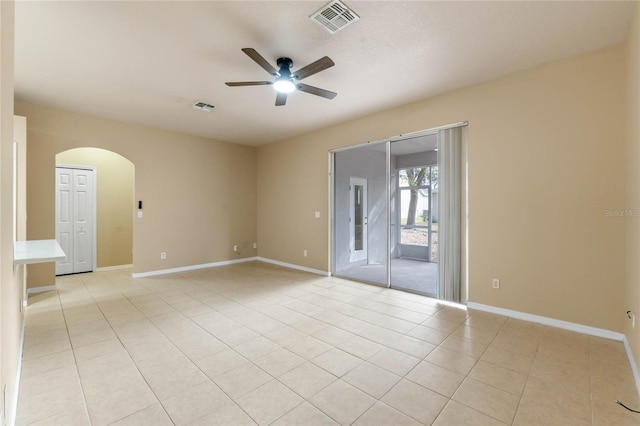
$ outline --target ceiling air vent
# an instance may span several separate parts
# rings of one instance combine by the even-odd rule
[[[211,112],[214,108],[214,106],[205,102],[197,101],[192,106],[192,108],[200,110],[207,112]]]
[[[344,4],[338,0],[334,0],[309,17],[322,26],[331,33],[335,33],[353,22],[359,20],[359,16]]]

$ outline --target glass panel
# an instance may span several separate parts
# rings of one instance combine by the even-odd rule
[[[417,168],[403,169],[399,171],[400,181],[400,187],[418,187],[425,186],[429,185],[429,167],[423,167]]]
[[[400,191],[401,197],[401,236],[400,240],[401,244],[417,245],[426,247],[428,246],[429,220],[431,216],[429,206],[429,189],[403,189]]]
[[[392,223],[397,223],[392,228],[392,232],[390,252],[390,281],[391,287],[427,295],[435,297],[437,291],[438,267],[435,261],[433,236],[434,214],[437,209],[437,167],[436,134],[399,141],[391,143],[391,154],[392,174],[398,177],[393,183],[390,202],[393,210]]]
[[[438,166],[432,166],[431,168],[430,166],[426,177],[428,183],[431,187],[433,191],[436,191],[438,187]]]
[[[387,265],[388,253],[387,234],[388,224],[387,211],[386,144],[374,144],[334,153],[334,179],[333,274],[376,284],[387,286]]]
[[[428,171],[428,180],[430,184],[431,193],[430,194],[431,202],[430,213],[430,236],[429,234],[430,242],[429,244],[430,248],[430,262],[438,262],[438,220],[437,222],[438,214],[438,166],[431,166]]]
[[[354,216],[354,242],[355,250],[363,250],[363,228],[364,224],[363,205],[363,185],[354,185],[354,203],[355,209]]]

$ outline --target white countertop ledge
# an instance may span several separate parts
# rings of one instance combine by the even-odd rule
[[[52,239],[53,240],[42,240],[16,241],[14,244],[14,265],[53,262],[65,259],[66,255],[56,240]]]

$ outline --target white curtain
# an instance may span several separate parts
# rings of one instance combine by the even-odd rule
[[[438,299],[461,303],[461,283],[462,279],[461,256],[462,252],[461,237],[462,205],[461,205],[463,184],[462,179],[463,173],[462,152],[462,127],[457,127],[438,131],[438,228],[439,262],[438,274],[439,278],[438,287]]]

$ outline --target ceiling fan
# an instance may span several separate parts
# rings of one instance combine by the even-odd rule
[[[243,48],[242,51],[265,70],[274,77],[274,81],[226,82],[226,85],[231,87],[244,86],[273,85],[277,93],[275,105],[282,106],[286,104],[287,94],[297,90],[329,99],[335,98],[337,93],[298,82],[298,81],[331,67],[336,65],[330,58],[326,56],[292,73],[291,69],[293,62],[290,58],[282,57],[277,60],[278,71],[270,63],[255,50],[251,48]]]

